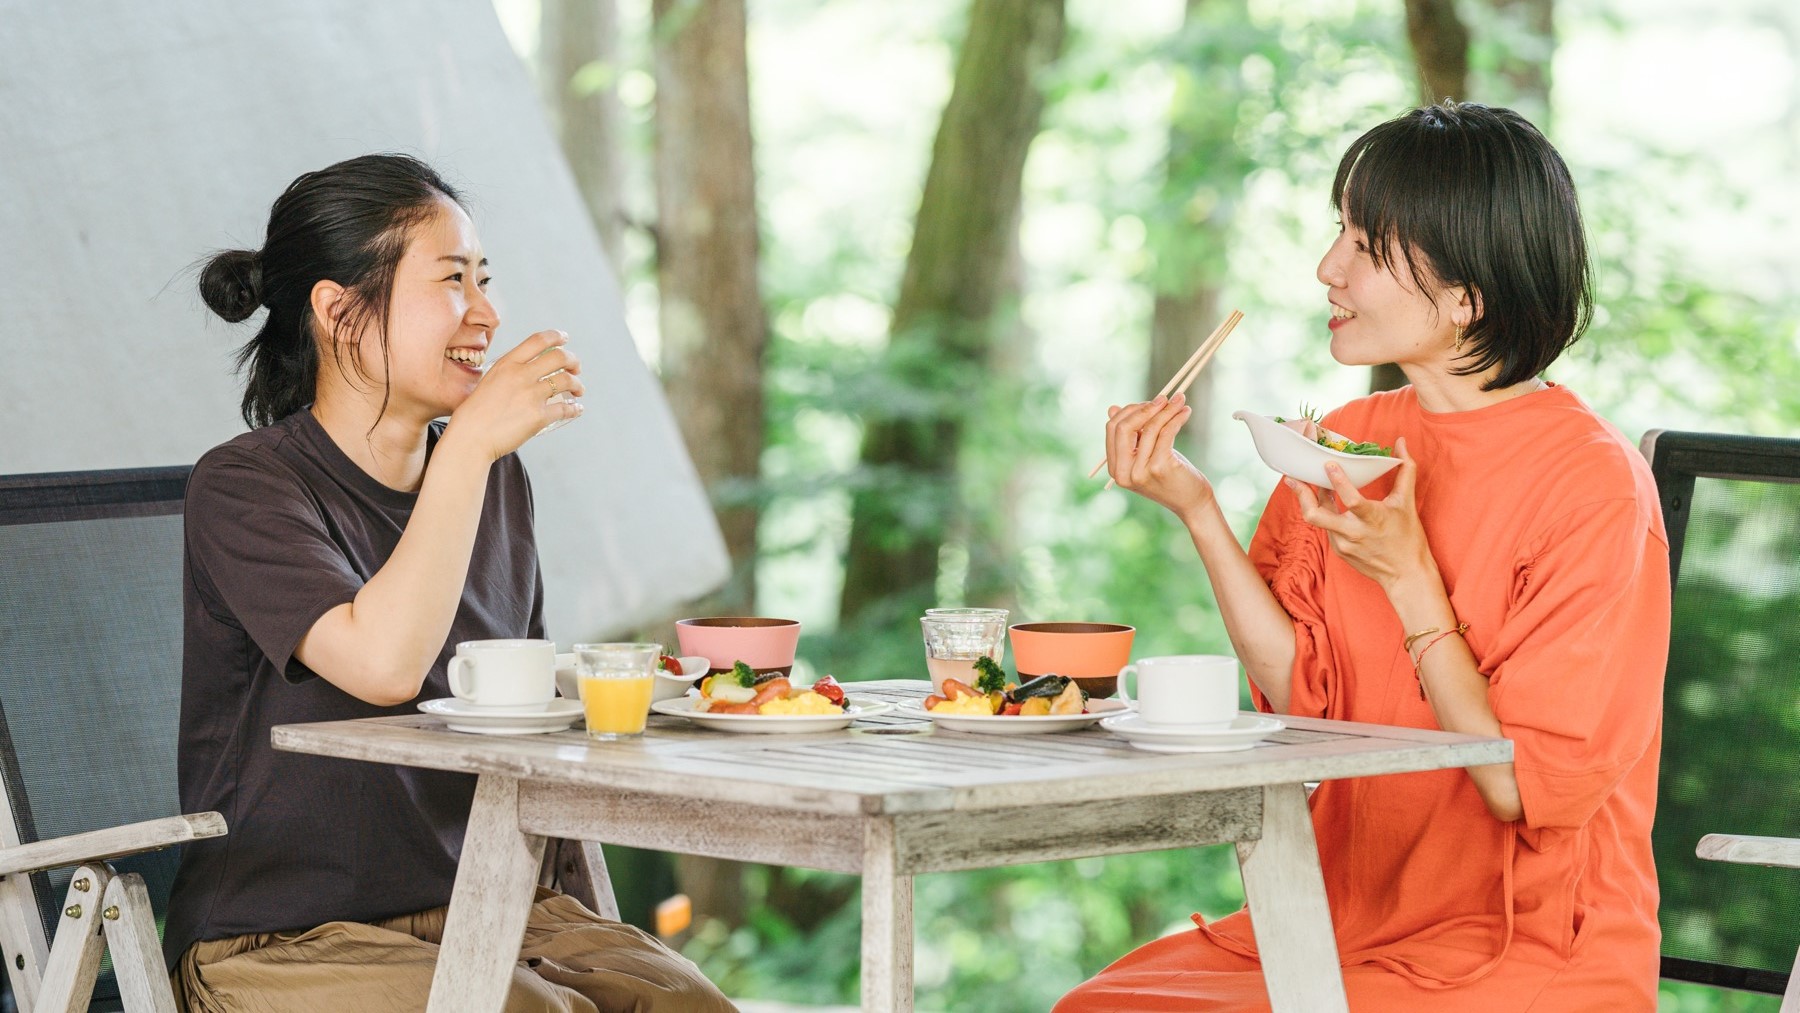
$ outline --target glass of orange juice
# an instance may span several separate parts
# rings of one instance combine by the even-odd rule
[[[595,740],[611,741],[635,737],[643,734],[653,692],[655,665],[663,650],[662,645],[654,643],[575,644],[579,693],[584,708],[588,737]]]

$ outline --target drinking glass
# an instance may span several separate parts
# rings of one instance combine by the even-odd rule
[[[658,643],[598,643],[574,645],[579,691],[585,714],[588,738],[600,741],[611,741],[635,737],[643,734],[653,694],[655,665],[664,648]]]
[[[580,416],[570,416],[555,420],[540,429],[536,435],[541,436],[559,429],[573,421]],[[549,398],[546,402],[573,403],[576,399],[566,391],[561,391]],[[560,369],[539,380],[556,376],[563,375],[567,372]]]
[[[953,678],[972,687],[976,682],[975,663],[982,656],[990,657],[998,665],[1003,659],[1009,611],[995,608],[940,608],[927,610],[921,621],[926,649],[927,665],[934,692],[941,692],[944,678]]]
[[[561,428],[574,420],[577,416],[570,416],[553,421],[540,429],[537,435],[541,436]],[[571,403],[575,401],[575,397],[564,390],[553,395],[546,400],[564,403]],[[566,370],[558,369],[540,378],[540,382],[559,376],[566,375]],[[533,362],[550,349],[546,350],[533,357]]]

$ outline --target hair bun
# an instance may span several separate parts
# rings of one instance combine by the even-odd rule
[[[230,322],[242,321],[254,313],[262,303],[262,276],[260,256],[256,251],[231,250],[218,253],[205,264],[199,279],[200,293],[207,306],[219,316]]]

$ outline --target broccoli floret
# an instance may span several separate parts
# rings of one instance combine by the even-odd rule
[[[746,663],[740,660],[735,662],[727,677],[739,685],[748,688],[755,686],[757,679],[755,671]]]
[[[977,677],[975,688],[979,693],[986,694],[994,692],[1004,692],[1006,684],[1005,672],[989,657],[984,655],[976,659],[975,666]]]

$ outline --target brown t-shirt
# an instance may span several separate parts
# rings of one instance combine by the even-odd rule
[[[179,752],[180,796],[185,812],[220,811],[230,827],[227,836],[185,845],[166,921],[165,952],[171,963],[195,940],[310,928],[332,920],[373,921],[448,903],[475,781],[468,775],[276,751],[269,740],[274,725],[415,713],[416,702],[383,708],[358,700],[313,673],[292,656],[298,643],[325,612],[348,601],[390,557],[418,497],[383,486],[348,458],[305,409],[211,450],[196,464],[185,495],[185,634]],[[417,699],[449,697],[445,666],[459,640],[544,636],[541,581],[534,540],[531,495],[522,463],[512,454],[492,466],[466,584],[448,637]]]

